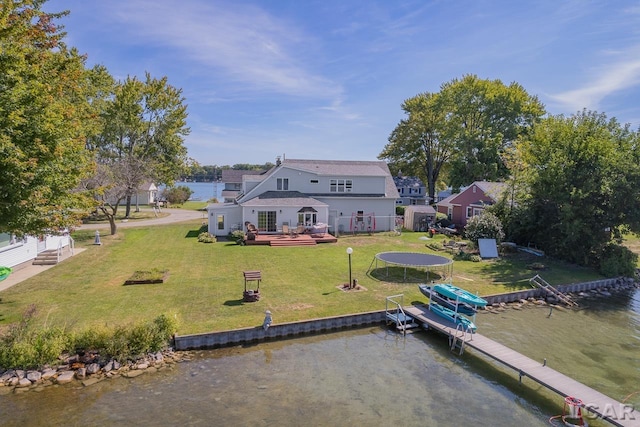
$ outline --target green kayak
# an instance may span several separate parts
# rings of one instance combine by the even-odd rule
[[[4,280],[5,279],[9,276],[12,271],[12,269],[8,267],[0,267],[0,281]]]

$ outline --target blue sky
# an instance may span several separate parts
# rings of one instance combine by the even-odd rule
[[[102,64],[120,81],[128,75],[143,78],[146,71],[155,77],[167,76],[170,84],[182,89],[188,105],[190,134],[185,141],[190,156],[203,165],[275,162],[276,157],[312,159],[375,160],[402,116],[401,102],[421,92],[438,92],[441,84],[467,74],[521,84],[531,95],[537,95],[551,114],[571,114],[584,108],[600,111],[638,129],[640,117],[640,1],[543,0],[539,1],[434,1],[266,0],[262,1],[172,0],[50,0],[43,8],[48,11],[71,10],[71,14],[60,21],[68,32],[67,43],[88,54],[88,65]]]

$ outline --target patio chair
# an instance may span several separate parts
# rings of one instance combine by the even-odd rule
[[[283,235],[287,235],[290,234],[290,230],[288,225],[284,224],[282,226],[282,233]]]

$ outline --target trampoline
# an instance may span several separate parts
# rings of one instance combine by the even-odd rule
[[[382,252],[376,254],[367,272],[371,271],[371,267],[375,261],[376,269],[378,268],[378,261],[384,262],[388,277],[388,268],[389,264],[396,266],[404,267],[404,273],[403,280],[406,281],[406,272],[408,267],[415,268],[425,268],[427,271],[427,279],[432,269],[442,269],[445,277],[452,277],[452,272],[453,260],[443,256],[414,252]]]

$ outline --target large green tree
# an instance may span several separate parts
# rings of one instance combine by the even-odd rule
[[[442,137],[445,119],[444,111],[439,104],[439,94],[423,93],[404,101],[402,108],[407,117],[400,121],[389,137],[389,142],[377,158],[390,160],[394,170],[426,179],[428,194],[431,200],[435,200],[436,186],[443,168],[450,159],[453,152],[453,144]]]
[[[515,208],[518,214],[512,216],[512,237],[523,242],[533,241],[551,255],[583,265],[600,266],[604,254],[613,252],[609,245],[625,231],[640,232],[640,151],[638,133],[601,114],[590,111],[584,111],[569,117],[559,116],[548,117],[535,127],[534,132],[516,145],[519,158],[525,166],[524,179],[526,191],[521,192]]]
[[[68,48],[63,41],[64,34],[54,21],[65,14],[48,14],[41,10],[42,0],[3,0],[0,9],[0,231],[18,234],[40,234],[73,225],[88,206],[87,200],[81,192],[75,191],[81,178],[90,172],[93,163],[84,146],[88,134],[94,130],[95,116],[92,112],[89,97],[92,90],[91,72],[85,68],[84,59],[75,49]]]
[[[125,217],[130,214],[131,198],[145,181],[150,181],[160,184],[172,184],[184,171],[188,160],[183,138],[190,132],[186,125],[187,109],[181,90],[170,85],[165,77],[159,79],[153,78],[147,73],[145,80],[129,77],[116,85],[111,101],[106,104],[102,117],[104,125],[102,132],[89,143],[93,148],[103,176],[86,182],[87,188],[92,188],[98,202],[98,209],[106,215],[110,222],[112,235],[116,232],[115,218],[119,205],[124,201],[126,205]]]
[[[438,93],[425,92],[407,100],[401,105],[407,117],[400,121],[389,137],[389,142],[378,157],[389,160],[393,165],[394,170],[401,170],[407,174],[414,174],[426,180],[429,198],[434,198],[437,184],[445,171],[447,183],[456,189],[477,180],[505,180],[510,172],[503,159],[503,155],[517,138],[525,134],[545,113],[544,107],[535,96],[530,96],[517,82],[506,86],[499,80],[480,79],[474,75],[467,75],[460,79],[455,79],[442,85]]]
[[[511,173],[502,159],[503,154],[520,136],[525,135],[531,128],[545,113],[544,107],[537,97],[529,95],[523,87],[516,82],[506,85],[499,80],[480,79],[475,75],[466,75],[459,79],[455,79],[442,85],[440,92],[441,101],[439,105],[445,118],[444,127],[441,138],[446,140],[454,148],[449,175],[449,184],[455,188],[466,185],[478,180],[505,180]]]

